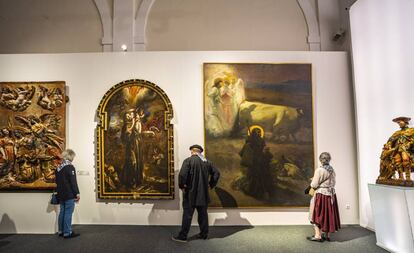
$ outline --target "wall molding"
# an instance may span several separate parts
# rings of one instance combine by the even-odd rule
[[[310,51],[321,51],[321,43],[319,27],[316,10],[313,7],[310,1],[312,0],[297,0],[298,3],[304,15],[306,23],[307,23],[308,33],[307,42],[309,46]]]

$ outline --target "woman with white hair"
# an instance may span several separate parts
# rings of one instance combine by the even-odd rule
[[[315,170],[311,184],[305,192],[307,194],[312,187],[315,191],[315,195],[312,197],[310,207],[309,218],[314,227],[315,235],[306,239],[317,242],[330,241],[329,233],[332,233],[337,231],[341,228],[337,200],[335,190],[336,178],[336,174],[333,168],[330,164],[331,156],[327,151],[320,154],[319,159],[321,163],[321,166]]]
[[[80,235],[75,233],[72,230],[72,216],[76,202],[80,201],[80,194],[77,183],[75,167],[72,165],[75,155],[76,155],[74,151],[70,149],[66,149],[61,155],[63,159],[59,165],[56,170],[56,174],[57,194],[59,201],[60,205],[60,209],[58,221],[59,228],[58,235],[67,238],[72,238]]]

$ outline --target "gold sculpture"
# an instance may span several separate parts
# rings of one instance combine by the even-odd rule
[[[406,186],[414,187],[414,181],[411,180],[411,173],[414,169],[414,128],[408,127],[411,118],[405,117],[399,117],[392,120],[400,125],[400,130],[396,131],[388,140],[386,144],[385,143],[381,155],[380,170],[380,174],[376,182],[379,184]]]
[[[66,105],[67,99],[65,93],[65,82],[61,81],[55,81],[53,82],[0,82],[0,191],[31,190],[46,190],[55,188],[55,169],[60,160],[59,156],[61,152],[65,147],[65,139]]]

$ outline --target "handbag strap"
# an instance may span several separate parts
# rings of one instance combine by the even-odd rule
[[[325,179],[319,184],[318,188],[320,188],[320,184],[321,185],[329,179],[330,179],[333,173],[334,172],[330,172],[329,176]]]

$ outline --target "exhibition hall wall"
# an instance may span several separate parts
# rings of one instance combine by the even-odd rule
[[[368,183],[374,183],[379,174],[380,155],[383,146],[394,131],[399,129],[398,125],[391,120],[396,117],[403,116],[414,118],[413,110],[414,104],[413,96],[414,92],[414,66],[412,62],[414,55],[414,36],[412,32],[412,25],[414,21],[414,2],[410,0],[359,0],[352,7],[350,12],[353,55],[354,83],[355,96],[358,146],[359,175],[360,225],[371,229],[375,228],[368,191]]]
[[[305,51],[309,50],[307,26],[304,15],[296,0],[262,0],[258,1],[244,0],[155,0],[149,13],[146,29],[147,50],[270,50]],[[0,0],[0,46],[0,53],[62,53],[101,52],[104,35],[100,16],[94,0],[37,0],[35,4],[31,4],[24,0]],[[336,29],[336,23],[332,22],[332,18],[328,17],[325,32],[332,33]],[[108,4],[109,12],[113,11],[113,1],[100,1]],[[337,1],[328,0],[334,2],[335,14],[339,10]],[[329,10],[323,10],[322,15],[332,15]],[[142,0],[135,0],[136,9],[141,4]],[[327,44],[332,44],[331,40],[322,40]],[[105,37],[112,37],[112,30]]]
[[[77,154],[74,164],[78,172],[78,182],[81,193],[81,200],[77,205],[73,216],[75,224],[173,225],[180,224],[182,215],[181,204],[181,195],[177,186],[175,200],[121,201],[106,202],[97,200],[96,193],[95,141],[96,111],[103,95],[114,85],[127,79],[144,79],[159,85],[169,97],[174,109],[174,126],[175,170],[177,175],[182,162],[189,154],[188,147],[195,143],[204,144],[203,108],[203,62],[244,63],[312,63],[315,142],[315,162],[321,151],[329,151],[333,158],[332,162],[337,174],[337,192],[342,224],[359,224],[358,190],[353,98],[348,53],[340,52],[226,52],[206,51],[204,52],[157,52],[113,53],[48,54],[30,55],[0,55],[0,73],[1,81],[65,81],[70,101],[67,107],[67,147],[74,149]],[[56,210],[49,204],[50,192],[0,192],[0,233],[54,233],[56,226]],[[209,209],[210,225],[280,225],[309,224],[307,208],[262,208],[260,209]],[[372,133],[379,131],[377,126]]]

